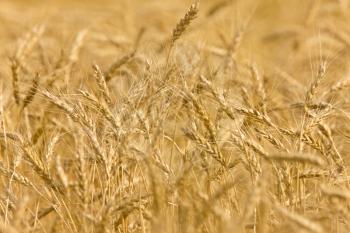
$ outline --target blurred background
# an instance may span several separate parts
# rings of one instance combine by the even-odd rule
[[[318,63],[322,47],[322,55],[332,59],[337,59],[339,52],[344,50],[344,45],[335,39],[334,32],[340,31],[347,33],[347,24],[349,17],[347,0],[332,1],[298,0],[289,1],[277,0],[201,0],[199,16],[186,33],[186,43],[208,51],[219,53],[233,40],[235,33],[244,27],[244,38],[241,42],[240,53],[245,55],[245,59],[252,60],[261,63],[267,60],[274,66],[282,67],[289,72],[302,69],[310,70],[310,60]],[[84,51],[87,61],[103,59],[128,51],[132,42],[142,27],[145,31],[141,49],[146,53],[152,51],[171,35],[172,30],[178,21],[185,13],[193,1],[187,0],[88,0],[81,1],[56,0],[0,0],[0,58],[7,59],[9,54],[13,53],[18,39],[37,25],[45,25],[44,46],[48,51],[53,50],[51,54],[58,54],[60,50],[65,50],[69,49],[79,31],[89,29],[89,34],[86,39],[87,47],[96,49]],[[341,67],[344,63],[345,54],[336,66]],[[305,72],[306,76],[300,79],[308,79],[309,73]],[[0,74],[4,74],[5,70],[0,70]]]

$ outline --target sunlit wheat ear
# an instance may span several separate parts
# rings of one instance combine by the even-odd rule
[[[311,84],[308,90],[307,90],[305,102],[306,105],[310,103],[313,99],[315,96],[317,89],[321,83],[321,81],[325,78],[326,74],[326,67],[327,69],[327,65],[324,61],[319,67],[316,78],[315,79]]]
[[[185,15],[179,22],[173,30],[171,42],[171,48],[177,40],[178,40],[188,27],[195,18],[196,18],[199,11],[199,1],[197,1],[197,2],[191,5],[191,6]]]
[[[96,79],[100,92],[101,92],[104,99],[107,103],[111,103],[110,94],[107,86],[106,79],[103,73],[98,65],[94,64],[93,66],[94,72],[94,78]]]
[[[85,39],[87,34],[88,34],[88,30],[86,29],[81,31],[80,31],[77,35],[74,43],[70,52],[68,60],[69,64],[72,64],[77,62],[79,58],[79,54],[83,45]]]
[[[77,35],[74,43],[70,52],[67,63],[66,68],[65,79],[65,83],[68,84],[72,70],[73,66],[78,62],[80,53],[82,49],[87,33],[88,35],[88,30],[86,29],[81,31],[77,34]]]
[[[17,60],[15,59],[14,58],[11,62],[12,81],[13,94],[14,100],[15,98],[15,103],[18,104],[20,103],[19,90],[18,82],[19,72],[19,65]]]
[[[23,101],[23,108],[27,107],[33,100],[35,95],[36,95],[39,84],[39,81],[40,75],[37,73],[33,79],[32,81],[32,85],[28,91]]]
[[[243,27],[239,29],[238,29],[235,34],[232,40],[232,41],[228,46],[226,53],[224,68],[226,74],[227,73],[234,68],[235,68],[235,63],[237,58],[237,54],[243,38],[245,32],[245,28]]]

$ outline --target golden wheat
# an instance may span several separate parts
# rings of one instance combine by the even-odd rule
[[[218,232],[261,233],[285,232],[350,233],[349,155],[350,121],[348,62],[350,40],[349,19],[349,5],[346,0],[338,1],[282,1],[226,0],[200,1],[192,1],[129,0],[39,1],[2,0],[0,7],[0,232],[92,232],[145,233],[152,232],[214,233]]]

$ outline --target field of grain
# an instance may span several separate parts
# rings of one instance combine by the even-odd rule
[[[346,233],[350,232],[350,76],[350,0],[342,0],[59,0],[0,0],[0,233],[64,232],[69,233],[232,233]]]

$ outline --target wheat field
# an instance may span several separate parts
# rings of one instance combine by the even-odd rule
[[[350,0],[112,0],[0,0],[0,233],[60,232],[81,233],[217,233],[345,233],[350,232],[350,100]]]

